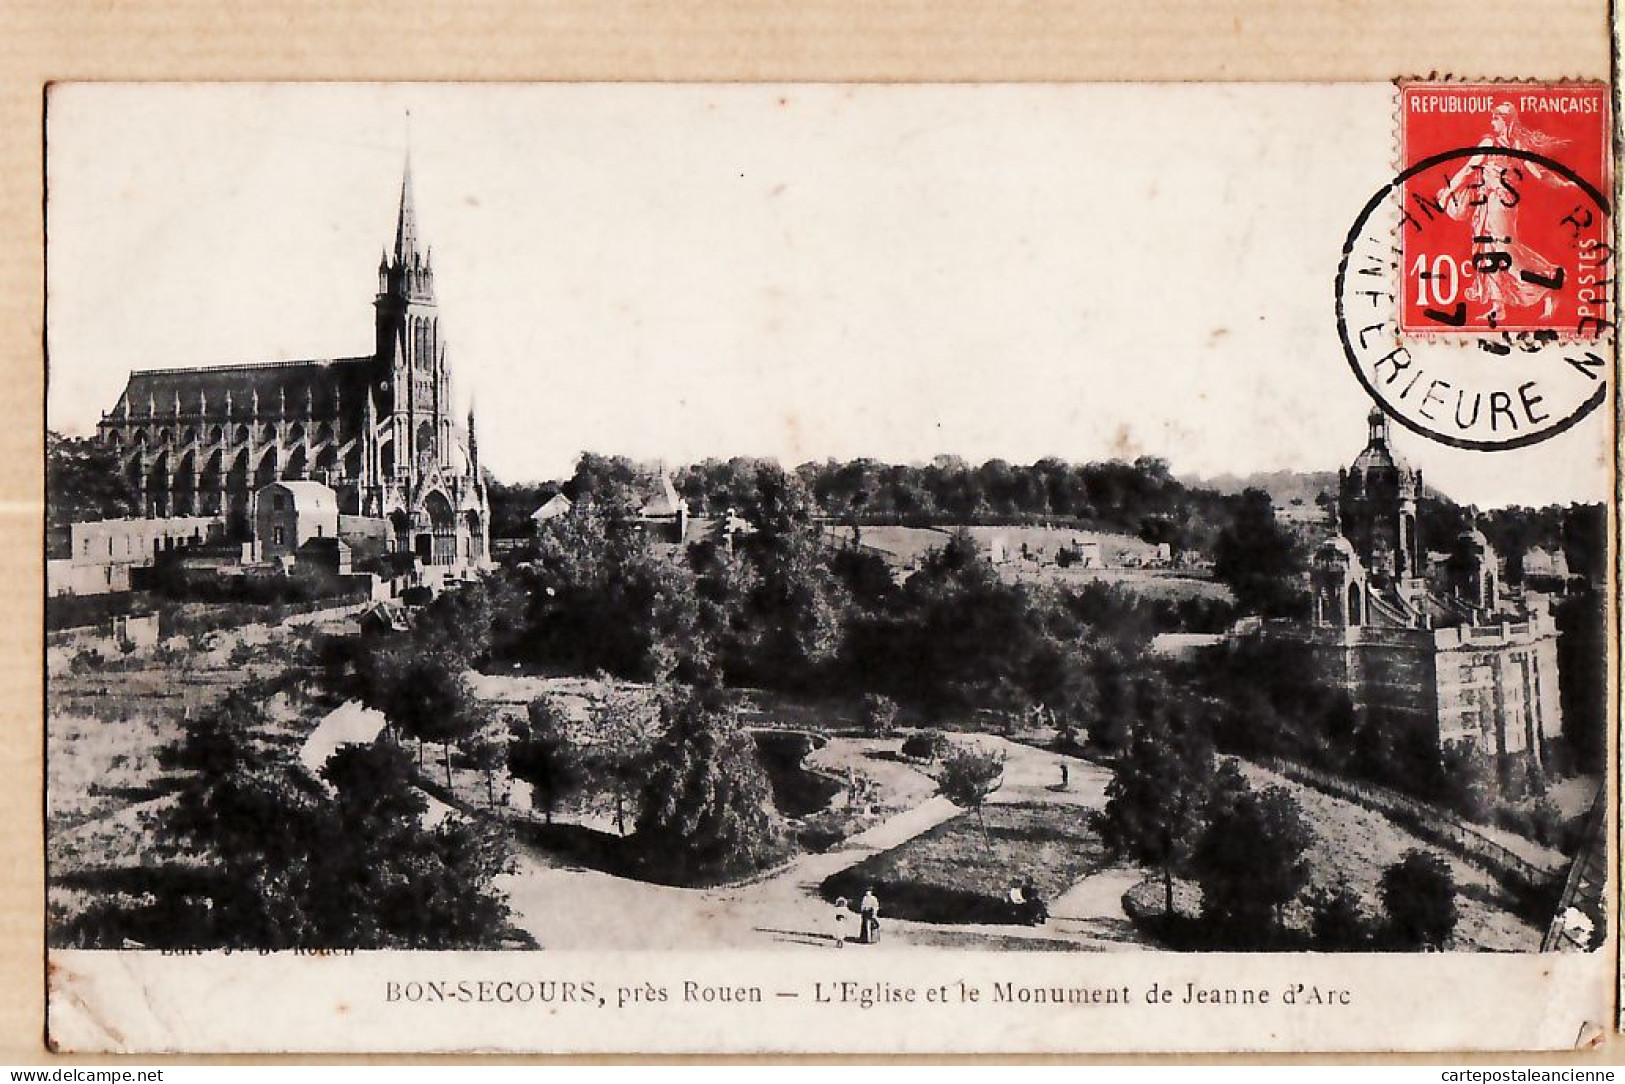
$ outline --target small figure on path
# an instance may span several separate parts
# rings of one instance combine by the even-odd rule
[[[1069,765],[1064,761],[1059,764],[1061,787],[1062,791],[1069,788]]]
[[[867,944],[879,943],[879,903],[872,886],[866,890],[859,904],[860,926],[860,943]]]
[[[834,903],[834,912],[832,918],[831,936],[837,948],[844,948],[847,938],[847,924],[849,913],[848,900],[844,897],[838,897]]]
[[[1050,918],[1047,904],[1042,897],[1036,884],[1032,879],[1028,878],[1022,887],[1022,893],[1026,902],[1026,921],[1031,925],[1042,925]]]

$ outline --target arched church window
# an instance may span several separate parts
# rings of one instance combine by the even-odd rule
[[[417,428],[416,439],[417,460],[420,466],[426,468],[437,460],[436,439],[434,429],[430,423],[424,422]]]
[[[1362,623],[1361,602],[1359,584],[1351,584],[1348,589],[1348,601],[1347,605],[1348,615],[1347,623],[1351,626],[1357,626]]]

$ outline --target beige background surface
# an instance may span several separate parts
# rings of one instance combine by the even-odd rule
[[[40,784],[41,669],[39,661],[43,259],[41,113],[45,83],[59,79],[853,80],[868,81],[1187,79],[1356,80],[1415,75],[1609,78],[1608,10],[1602,0],[1553,0],[1536,6],[1505,2],[1264,2],[1247,4],[936,0],[754,4],[724,2],[541,3],[422,0],[407,4],[151,0],[141,4],[13,0],[0,7],[0,217],[0,340],[8,424],[0,430],[0,580],[0,723],[8,739],[0,748],[0,822],[7,826],[0,872],[0,1061],[44,1060]],[[1619,1059],[1619,1045],[1588,1057]]]

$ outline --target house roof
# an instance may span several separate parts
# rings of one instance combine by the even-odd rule
[[[663,517],[676,516],[684,505],[668,475],[661,471],[654,484],[652,491],[641,508],[639,514],[646,517]]]
[[[564,494],[560,493],[555,495],[532,513],[530,518],[538,523],[546,521],[568,513],[573,507],[572,503]]]
[[[319,482],[304,480],[289,480],[270,483],[257,492],[260,494],[279,489],[287,491],[293,498],[294,510],[302,512],[330,511],[337,514],[337,500],[335,492],[327,486]]]

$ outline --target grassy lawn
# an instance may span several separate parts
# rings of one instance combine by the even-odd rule
[[[857,900],[867,887],[874,886],[883,916],[939,923],[1014,923],[1020,921],[1007,897],[1013,884],[1031,879],[1045,900],[1053,901],[1084,877],[1106,865],[1103,844],[1078,806],[1043,803],[1011,803],[986,806],[986,836],[975,814],[962,814],[891,850],[875,856],[830,877],[820,886],[824,898]]]

